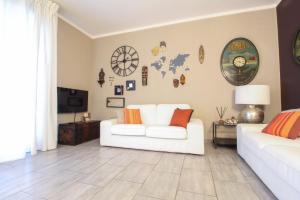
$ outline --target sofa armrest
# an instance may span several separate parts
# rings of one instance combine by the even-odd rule
[[[110,120],[105,120],[101,121],[100,126],[111,126],[115,124],[117,124],[117,119],[108,119]]]
[[[237,131],[238,133],[251,132],[260,132],[265,128],[267,124],[238,124],[237,127]]]
[[[190,143],[190,148],[197,149],[198,153],[200,154],[204,154],[204,127],[203,122],[199,119],[191,119],[187,126],[187,137]]]
[[[107,142],[107,139],[108,141],[111,134],[111,126],[114,126],[112,125],[117,124],[117,119],[108,119],[110,120],[105,120],[101,121],[100,126],[100,144],[105,146]]]

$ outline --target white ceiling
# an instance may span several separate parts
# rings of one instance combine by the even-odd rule
[[[254,10],[264,9],[276,6],[280,0],[53,0],[60,5],[59,15],[63,19],[91,37],[94,38],[117,34],[127,32],[166,25],[210,17],[230,14]]]

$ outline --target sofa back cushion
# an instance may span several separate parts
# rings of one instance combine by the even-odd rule
[[[146,104],[142,105],[128,105],[127,108],[130,109],[140,109],[141,118],[142,122],[142,124],[149,125],[155,125],[156,123],[156,107],[158,107],[154,104]]]
[[[171,120],[172,117],[176,108],[185,109],[190,109],[191,107],[187,104],[158,104],[157,106],[156,123],[158,125],[163,125],[168,126],[170,124]]]

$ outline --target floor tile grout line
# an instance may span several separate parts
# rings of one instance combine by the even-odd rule
[[[217,200],[219,199],[216,187],[215,183],[215,179],[213,173],[210,159],[208,159],[210,171],[212,178],[213,183],[215,192],[215,197],[216,195]],[[208,155],[209,157],[209,154]]]
[[[186,159],[186,155],[185,155],[183,160],[180,172],[178,181],[176,190],[175,194],[175,198],[176,200],[177,196],[179,190],[181,177],[182,176],[182,172],[184,165],[184,163]]]

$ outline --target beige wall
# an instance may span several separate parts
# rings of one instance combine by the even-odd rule
[[[113,76],[116,78],[114,84],[125,84],[125,81],[133,79],[137,81],[136,91],[132,92],[125,91],[126,104],[163,103],[189,103],[195,110],[193,116],[201,118],[205,123],[207,137],[210,137],[211,125],[212,121],[218,119],[215,107],[220,105],[229,107],[225,117],[236,116],[241,107],[235,106],[233,97],[234,87],[225,80],[222,75],[220,69],[220,57],[223,49],[227,42],[236,37],[244,37],[250,39],[256,46],[260,55],[260,68],[256,77],[250,84],[266,84],[271,86],[271,105],[266,107],[266,121],[270,120],[276,113],[280,111],[280,88],[277,31],[276,10],[274,9],[260,11],[207,19],[135,32],[97,39],[93,41],[92,57],[85,55],[84,58],[88,59],[92,58],[91,90],[91,98],[92,103],[91,110],[93,118],[98,119],[106,119],[115,116],[115,109],[106,108],[105,103],[106,97],[114,96],[113,92],[114,90],[113,86],[109,86],[108,77]],[[159,45],[160,41],[167,41],[167,54],[168,58],[174,57],[179,53],[188,53],[192,55],[187,59],[186,65],[190,66],[191,70],[185,73],[187,80],[187,85],[175,89],[172,85],[172,78],[179,78],[180,73],[174,75],[169,72],[163,80],[160,73],[150,67],[150,63],[155,60],[150,51],[153,47]],[[139,53],[140,63],[138,68],[131,76],[124,78],[115,75],[111,69],[110,62],[111,56],[114,50],[121,45],[129,45],[134,47]],[[82,41],[77,41],[78,36],[69,36],[75,38],[67,43],[75,43],[73,51],[76,51],[66,62],[70,66],[62,71],[66,86],[89,87],[83,84],[89,78],[81,79],[81,72],[88,77],[86,70],[79,70],[79,65],[73,66],[78,61],[77,57],[89,50],[89,41],[80,37]],[[149,68],[149,73],[148,86],[144,87],[141,84],[141,67],[146,64]],[[106,83],[102,89],[96,82],[100,68],[104,68],[106,75]],[[198,50],[201,43],[205,49],[205,62],[201,65],[198,60]],[[68,27],[63,34],[68,40],[67,33],[74,34]],[[77,77],[73,79],[71,74],[74,73]],[[71,73],[74,68],[79,71]],[[84,61],[81,65],[88,63],[88,61]],[[60,65],[65,65],[63,61]],[[74,59],[74,62],[68,61]],[[74,50],[77,48],[82,50]],[[67,52],[63,52],[67,56]]]
[[[73,27],[63,21],[59,18],[58,25],[58,86],[85,90],[89,90],[89,111],[91,107],[91,97],[90,93],[91,81],[92,73],[91,75],[92,65],[92,39],[91,39]],[[73,121],[74,114],[58,114],[58,123],[69,122]],[[79,120],[80,118],[80,113],[76,119]]]

